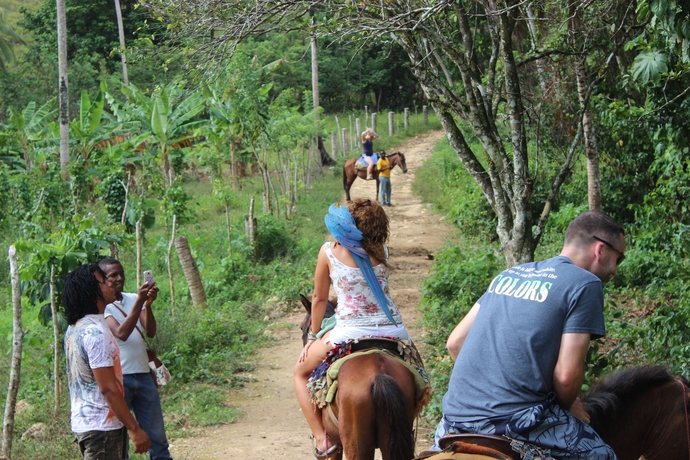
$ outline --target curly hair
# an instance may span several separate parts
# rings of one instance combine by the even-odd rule
[[[347,207],[356,223],[357,228],[363,233],[361,243],[366,252],[387,266],[385,251],[383,245],[388,240],[389,234],[389,219],[383,208],[377,202],[367,199],[356,199]]]
[[[68,323],[68,324],[73,325],[80,319],[89,314],[99,314],[97,302],[99,300],[104,301],[100,286],[100,282],[95,275],[96,271],[101,274],[105,280],[106,276],[102,269],[96,264],[85,264],[78,267],[68,274],[64,282],[62,293],[62,303]]]

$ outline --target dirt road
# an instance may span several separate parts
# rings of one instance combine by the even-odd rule
[[[236,423],[205,430],[200,436],[172,441],[172,454],[176,459],[205,460],[219,459],[292,460],[313,458],[309,430],[294,396],[292,373],[293,365],[301,350],[300,332],[297,326],[303,315],[296,313],[280,319],[283,324],[276,324],[267,331],[276,339],[273,346],[259,351],[256,369],[247,375],[257,380],[231,394],[229,404],[243,411],[245,415]],[[406,325],[413,339],[419,346],[423,332],[419,324],[421,316],[418,310],[421,284],[432,262],[430,255],[438,250],[450,233],[441,216],[432,212],[412,194],[411,187],[417,167],[430,157],[433,147],[444,136],[440,130],[410,139],[388,152],[400,151],[405,154],[408,167],[407,175],[397,168],[391,174],[392,189],[391,200],[395,207],[386,208],[391,220],[390,259],[391,265],[390,286],[393,299],[401,310]],[[353,199],[358,197],[375,198],[375,182],[356,179],[351,191]],[[430,447],[426,436],[432,428],[428,426],[420,426],[417,452]]]

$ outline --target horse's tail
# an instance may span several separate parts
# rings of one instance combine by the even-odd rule
[[[377,416],[376,427],[378,433],[379,445],[384,459],[397,460],[408,460],[414,457],[414,446],[409,417],[404,403],[405,397],[397,382],[387,374],[380,374],[375,377],[372,388],[372,397]]]

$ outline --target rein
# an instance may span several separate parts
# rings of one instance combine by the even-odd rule
[[[687,402],[686,385],[677,377],[677,381],[681,384],[683,393],[683,399],[682,401],[684,409],[685,419],[685,429],[687,437],[688,453],[688,457],[690,460],[690,424],[689,420]]]

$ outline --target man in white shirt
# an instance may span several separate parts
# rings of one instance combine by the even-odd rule
[[[84,460],[120,460],[128,456],[128,431],[134,444],[136,453],[146,452],[150,445],[149,437],[140,427],[128,409],[124,396],[123,380],[119,356],[119,348],[104,319],[105,305],[115,299],[114,291],[106,283],[106,275],[95,263],[78,267],[68,274],[63,286],[62,303],[69,326],[65,335],[65,347],[68,383],[71,405],[71,427],[75,434]]]
[[[129,407],[134,413],[138,422],[151,439],[149,454],[151,460],[171,460],[158,391],[150,374],[144,334],[152,339],[155,335],[157,326],[151,305],[157,297],[158,289],[153,282],[142,284],[136,294],[123,292],[125,280],[124,269],[118,260],[111,258],[105,258],[98,263],[107,276],[107,283],[114,291],[115,299],[105,307],[105,320],[116,339],[121,351],[122,370],[124,377],[125,399]]]

